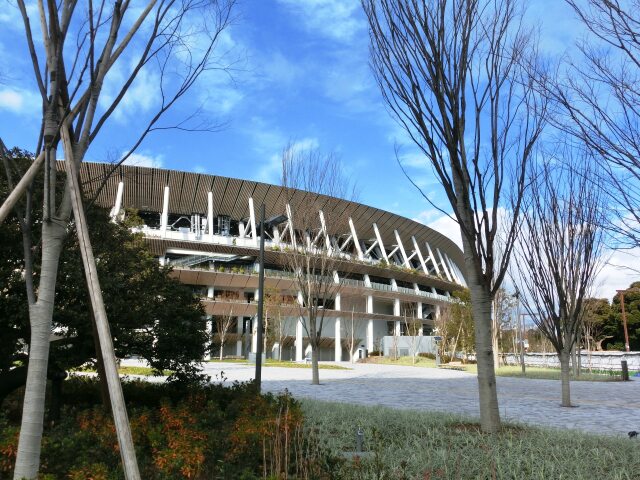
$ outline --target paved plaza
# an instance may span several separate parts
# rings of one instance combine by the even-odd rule
[[[458,371],[416,367],[341,363],[352,370],[320,370],[321,386],[310,385],[311,369],[271,367],[262,368],[263,390],[273,392],[288,390],[296,397],[368,405],[381,405],[394,408],[446,412],[475,417],[479,417],[476,375]],[[576,429],[601,434],[624,436],[631,430],[640,430],[640,378],[627,382],[571,382],[572,400],[576,408],[560,408],[560,381],[497,377],[501,417],[505,420],[550,427]],[[254,375],[254,365],[207,363],[204,370],[215,381],[219,381],[221,369],[228,382],[251,380]]]

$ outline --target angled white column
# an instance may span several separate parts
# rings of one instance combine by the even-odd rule
[[[163,205],[163,209],[161,215],[161,223],[160,228],[163,237],[166,236],[166,232],[168,225],[168,214],[169,198],[170,192],[169,187],[167,184],[164,189]]]
[[[411,268],[408,257],[401,238],[397,230],[394,230],[394,232],[398,247],[399,247],[403,262],[406,268]]]
[[[240,219],[238,226],[239,224],[239,238],[243,239],[246,235],[246,228],[245,223],[241,220]]]
[[[349,221],[348,221],[350,229],[351,234],[358,257],[361,261],[364,257],[355,228],[351,217],[349,217]]]
[[[207,217],[207,231],[209,240],[212,241],[214,233],[213,216],[213,194],[210,190],[208,193],[207,206],[208,204]]]
[[[273,243],[276,245],[279,245],[281,239],[280,232],[277,226],[274,225],[272,228]]]
[[[238,335],[236,343],[236,356],[240,357],[241,355],[242,357],[242,340],[243,326],[243,322],[244,318],[242,316],[238,316],[236,320],[236,332]]]
[[[124,185],[122,179],[118,184],[116,196],[115,203],[110,215],[113,221],[117,221],[119,213],[121,209],[123,193],[123,189]]]
[[[414,248],[415,253],[417,254],[424,273],[429,276],[429,271],[421,251],[417,242],[414,236],[411,237]]]
[[[440,270],[438,266],[438,263],[428,242],[425,242],[429,256],[430,259],[435,269],[437,275],[440,276]]]
[[[389,261],[385,248],[384,244],[381,237],[378,227],[376,223],[373,223],[373,227],[374,231],[383,259],[388,263]]]
[[[258,246],[258,239],[256,225],[256,221],[254,207],[253,199],[251,196],[249,199],[250,225],[251,227],[251,233],[255,246]]]
[[[443,255],[446,262],[449,268],[449,270],[452,276],[454,281],[459,284],[461,283],[455,270],[453,267],[453,263],[446,253],[443,254]]]
[[[319,213],[320,221],[321,225],[321,229],[324,239],[325,243],[325,247],[328,253],[331,254],[333,249],[331,244],[327,230],[326,225],[324,214],[322,210],[320,210]]]
[[[285,228],[285,232],[288,231],[290,236],[290,243],[295,250],[296,246],[297,246],[296,241],[293,225],[292,210],[289,203],[287,203],[285,207],[288,219],[287,220],[287,227]],[[283,234],[284,236],[284,231]]]
[[[446,275],[449,281],[454,281],[453,278],[450,273],[446,263],[439,249],[440,248],[436,248],[436,251],[441,262],[441,264]]]

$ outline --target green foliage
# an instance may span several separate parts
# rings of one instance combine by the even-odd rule
[[[640,350],[640,282],[633,282],[624,295],[630,350],[635,351]],[[607,335],[611,335],[614,337],[604,342],[605,348],[609,350],[624,350],[624,335],[620,295],[616,294],[613,298],[611,306],[611,314],[602,332]]]
[[[87,215],[91,238],[116,353],[120,357],[136,355],[147,360],[152,368],[159,372],[172,370],[171,380],[194,381],[198,379],[198,369],[194,364],[204,356],[207,339],[203,308],[187,286],[170,277],[168,269],[160,266],[146,245],[141,235],[132,234],[128,227],[141,223],[134,212],[129,211],[123,225],[112,223],[104,209],[88,208]],[[61,339],[52,343],[50,362],[51,367],[67,370],[95,360],[95,347],[90,307],[83,266],[79,253],[75,232],[71,227],[60,261],[53,325]],[[5,383],[4,379],[29,340],[28,305],[24,276],[25,264],[21,231],[15,214],[0,226],[0,339],[0,384]],[[38,245],[40,218],[34,218],[32,224],[32,245]],[[26,152],[13,151],[18,167],[25,165]],[[0,175],[0,199],[8,192],[6,177]],[[41,202],[42,191],[33,190],[31,201],[36,205]],[[35,263],[33,278],[36,289],[38,284],[39,266]],[[39,259],[37,247],[33,247],[34,261]],[[60,175],[60,181],[64,183],[64,175]]]

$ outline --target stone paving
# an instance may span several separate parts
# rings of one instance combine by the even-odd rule
[[[451,370],[415,367],[342,363],[352,370],[320,370],[321,386],[310,385],[311,369],[301,369],[270,367],[263,368],[263,391],[279,392],[288,389],[295,397],[369,405],[381,405],[394,408],[444,412],[479,417],[477,379],[474,374]],[[560,381],[497,377],[501,418],[505,420],[564,429],[576,429],[601,434],[624,436],[631,430],[640,430],[640,378],[627,382],[571,382],[572,400],[576,408],[560,408]],[[205,369],[214,381],[218,381],[222,370],[228,382],[251,380],[254,375],[254,365],[207,363]]]

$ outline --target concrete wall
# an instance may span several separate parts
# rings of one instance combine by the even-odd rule
[[[621,360],[627,360],[629,371],[640,371],[640,352],[593,352],[581,351],[581,364],[583,369],[612,370],[621,370]],[[556,368],[560,367],[558,358],[555,353],[527,353],[525,356],[525,365]],[[520,355],[506,354],[503,357],[506,364],[513,365],[520,365]]]
[[[395,337],[391,336],[385,336],[382,341],[383,355],[386,356],[393,356],[394,347],[397,348],[399,356],[410,356],[414,347],[415,349],[415,354],[422,353],[436,353],[436,345],[433,336],[418,336],[414,337],[406,336],[399,336]],[[415,341],[414,345],[411,341]]]

